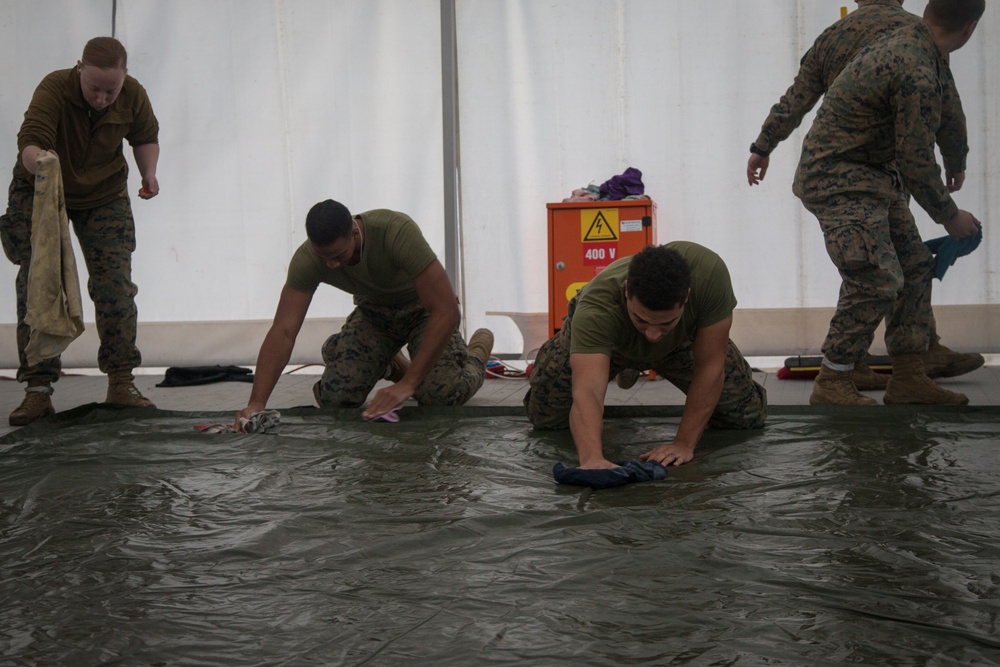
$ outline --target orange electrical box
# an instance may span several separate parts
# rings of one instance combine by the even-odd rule
[[[656,203],[649,199],[583,202],[547,203],[548,218],[549,336],[554,335],[560,328],[568,310],[568,303],[585,284],[613,261],[637,253],[648,245],[656,243]]]

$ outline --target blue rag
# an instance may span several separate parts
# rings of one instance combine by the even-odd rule
[[[565,466],[561,463],[556,463],[553,468],[553,477],[557,483],[589,487],[595,489],[610,488],[636,482],[656,481],[667,478],[667,469],[658,462],[650,461],[645,462],[634,459],[627,461],[618,461],[614,462],[620,467],[609,469],[584,469]]]
[[[935,277],[941,281],[948,268],[954,264],[958,257],[968,255],[978,247],[982,239],[982,226],[977,224],[978,232],[962,239],[956,240],[949,235],[926,241],[925,245],[936,255]]]

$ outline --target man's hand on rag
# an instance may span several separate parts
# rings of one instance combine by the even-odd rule
[[[955,240],[959,240],[978,233],[981,224],[969,211],[959,210],[959,212],[949,221],[943,225],[948,234]]]
[[[362,413],[362,417],[367,420],[375,419],[391,411],[413,396],[415,388],[411,386],[404,379],[392,385],[379,390]]]
[[[50,154],[58,159],[58,154],[53,149],[42,149],[36,146],[27,146],[21,153],[22,158],[21,163],[30,174],[36,174],[42,158]]]
[[[692,460],[695,448],[693,444],[689,446],[676,441],[665,443],[639,456],[640,461],[654,461],[658,462],[664,466],[679,466]]]
[[[606,459],[602,457],[589,460],[585,460],[581,459],[578,467],[581,469],[611,469],[620,467],[620,463],[615,463]]]
[[[258,402],[250,402],[248,406],[241,411],[237,413],[235,419],[233,427],[238,432],[243,432],[242,420],[248,420],[255,414],[265,410],[265,404]]]

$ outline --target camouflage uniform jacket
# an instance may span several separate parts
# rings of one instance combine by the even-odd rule
[[[834,195],[865,193],[890,197],[905,187],[934,221],[940,224],[949,221],[959,211],[942,180],[934,149],[935,136],[941,124],[941,109],[945,83],[950,76],[947,58],[936,45],[927,24],[921,23],[902,29],[864,49],[845,69],[830,88],[811,128],[805,139],[793,186],[794,193],[803,201],[820,202]]]
[[[770,153],[800,125],[804,117],[826,92],[840,73],[862,48],[903,27],[912,26],[922,22],[919,17],[905,10],[894,0],[870,0],[861,2],[858,9],[829,27],[820,35],[801,60],[799,70],[792,85],[772,108],[754,144],[764,152]],[[946,168],[951,173],[964,173],[968,148],[965,117],[950,69],[946,81],[947,96],[943,103],[941,128],[937,136]]]

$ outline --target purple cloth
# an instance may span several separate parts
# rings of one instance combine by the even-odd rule
[[[553,468],[553,477],[557,483],[589,487],[595,489],[610,488],[636,482],[655,481],[667,478],[667,469],[658,462],[650,461],[645,462],[634,459],[627,461],[618,461],[614,462],[620,467],[609,469],[586,469],[567,467],[560,463],[556,463]]]
[[[613,177],[600,186],[600,191],[601,199],[620,200],[629,196],[640,195],[644,195],[644,187],[641,172],[637,169],[629,167],[622,174]]]
[[[399,422],[400,418],[397,412],[401,409],[401,405],[379,416],[371,418],[365,418],[366,421],[378,421],[394,423]]]

